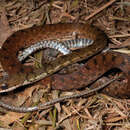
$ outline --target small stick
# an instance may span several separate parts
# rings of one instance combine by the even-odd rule
[[[100,8],[95,11],[91,14],[84,19],[87,20],[91,18],[106,8],[116,1],[117,0],[111,0],[111,1],[104,5]]]
[[[119,38],[126,37],[130,37],[130,36],[129,32],[128,34],[120,34],[122,35],[118,34],[120,35],[114,35],[108,37],[112,38]]]
[[[121,77],[121,76],[118,77],[113,79],[102,85],[98,87],[88,91],[89,90],[79,93],[80,94],[75,94],[70,96],[66,96],[59,98],[57,98],[48,102],[45,103],[38,106],[32,107],[17,107],[6,104],[0,101],[0,106],[4,108],[15,112],[19,112],[23,113],[36,111],[38,110],[42,110],[40,109],[44,110],[51,107],[52,106],[57,103],[71,99],[76,98],[82,97],[84,96],[88,96],[88,95],[98,91],[102,89],[114,81]]]

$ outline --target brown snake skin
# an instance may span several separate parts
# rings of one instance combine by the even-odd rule
[[[95,27],[87,24],[55,24],[51,25],[46,25],[39,27],[33,27],[29,29],[19,31],[15,33],[5,41],[0,52],[0,61],[4,70],[9,74],[9,78],[0,82],[0,93],[7,92],[11,91],[21,86],[33,83],[34,82],[38,81],[50,75],[64,67],[70,64],[72,64],[82,60],[90,57],[102,51],[107,45],[107,40],[106,36],[102,31]],[[62,56],[51,62],[51,64],[44,65],[43,68],[38,69],[26,66],[25,66],[18,61],[17,57],[19,50],[28,47],[33,44],[42,40],[61,40],[64,38],[71,36],[75,34],[77,38],[88,38],[94,40],[94,43],[88,47],[73,51],[73,53],[71,54],[66,55]]]
[[[2,65],[4,70],[9,74],[9,78],[6,80],[0,82],[0,93],[8,92],[21,86],[35,82],[50,75],[64,67],[70,64],[75,63],[82,60],[90,57],[102,51],[107,45],[107,39],[105,34],[97,28],[87,24],[56,24],[52,25],[47,25],[39,27],[35,27],[17,32],[7,39],[0,51],[0,61]],[[130,83],[130,57],[125,54],[118,53],[110,51],[100,54],[95,57],[91,58],[83,67],[79,68],[79,70],[74,72],[70,74],[64,75],[54,74],[56,75],[51,76],[52,82],[52,86],[54,89],[69,90],[75,88],[80,88],[87,85],[91,83],[104,73],[112,68],[120,68],[126,75],[128,79],[128,84],[126,88],[128,93],[126,93],[127,97],[129,97],[130,87],[129,89]],[[44,40],[55,40],[59,39],[61,40],[65,37],[69,37],[73,35],[74,33],[79,38],[88,38],[94,40],[94,44],[88,47],[76,50],[71,54],[59,57],[50,64],[46,65],[39,69],[34,68],[25,66],[18,61],[17,57],[18,51],[31,45],[39,41]],[[122,95],[126,95],[124,92],[122,88]],[[66,83],[70,82],[70,86]],[[78,78],[76,77],[78,74]]]
[[[78,68],[78,70],[68,74],[60,74],[58,73],[51,76],[51,85],[53,89],[65,90],[78,89],[79,89],[86,86],[90,84],[105,73],[113,68],[117,68],[121,70],[125,75],[127,78],[127,84],[124,85],[124,83],[119,89],[119,86],[114,85],[109,87],[109,86],[103,89],[103,93],[104,92],[109,95],[112,96],[120,98],[130,98],[130,56],[129,56],[126,54],[121,53],[112,51],[107,51],[107,52],[99,54],[95,56],[90,59],[82,66]]]
[[[120,97],[124,97],[129,98],[130,88],[130,56],[116,52],[108,51],[104,53],[99,54],[107,45],[107,40],[106,36],[102,31],[97,28],[87,24],[57,24],[53,25],[47,25],[39,27],[35,27],[17,32],[7,39],[0,51],[0,61],[4,70],[8,73],[9,76],[8,79],[0,81],[0,93],[7,92],[11,91],[21,86],[33,83],[42,79],[69,65],[89,58],[89,60],[82,66],[78,70],[66,75],[55,74],[50,77],[52,81],[52,88],[57,89],[64,90],[77,89],[81,88],[91,83],[106,72],[112,68],[118,68],[122,70],[126,76],[128,80],[127,85],[120,88],[121,91],[117,92],[118,88],[108,89],[109,91],[106,90],[109,95],[114,91],[114,96]],[[17,58],[19,51],[30,46],[31,45],[43,40],[58,40],[62,41],[63,38],[69,37],[74,35],[75,34],[77,38],[88,38],[94,40],[94,43],[88,47],[80,49],[74,51],[70,54],[59,57],[55,60],[50,63],[43,66],[42,68],[38,69],[28,66],[23,65]],[[31,111],[40,110],[40,107],[25,108],[17,108],[13,106],[7,105],[0,101],[0,105],[7,109],[14,111],[21,112],[26,112]],[[51,105],[65,99],[69,99],[74,97],[74,96],[70,97],[62,97],[64,98],[53,100],[55,101],[44,103],[41,107]],[[93,91],[97,91],[99,89],[93,89]],[[80,95],[76,96],[75,97],[80,97]],[[85,94],[80,94],[83,95]]]

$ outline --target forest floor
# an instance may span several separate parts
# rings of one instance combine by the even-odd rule
[[[99,1],[91,0],[38,0],[18,0],[6,1],[2,0],[4,1],[0,1],[0,44],[1,46],[7,38],[14,32],[24,29],[29,28],[35,25],[51,24],[60,23],[87,23],[95,25],[106,33],[111,43],[109,47],[115,48],[119,48],[123,46],[130,46],[130,4],[129,0],[97,0]],[[112,130],[130,130],[130,99],[118,99],[99,92],[91,96],[86,98],[72,99],[66,102],[58,103],[54,106],[46,110],[42,110],[34,112],[28,113],[19,113],[8,111],[3,108],[0,108],[0,129],[3,128],[9,130],[50,130]],[[49,80],[45,82],[42,81],[39,83],[31,85],[28,87],[24,87],[10,93],[0,96],[2,101],[15,106],[32,106],[66,95],[71,95],[80,92],[80,90],[66,91],[50,90],[51,84]]]

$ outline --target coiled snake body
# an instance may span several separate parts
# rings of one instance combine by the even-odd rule
[[[107,39],[106,35],[102,31],[95,27],[88,24],[55,24],[51,25],[46,25],[39,27],[33,27],[29,29],[19,31],[15,33],[10,37],[8,38],[2,47],[0,51],[0,61],[4,70],[8,73],[8,78],[5,80],[0,81],[0,93],[7,92],[11,91],[21,86],[28,85],[26,84],[31,84],[44,78],[52,74],[68,65],[78,62],[91,57],[101,52],[107,45]],[[77,39],[90,39],[94,42],[91,45],[77,50],[75,50],[72,52],[57,58],[49,64],[45,65],[41,68],[37,69],[32,67],[23,65],[18,58],[18,52],[26,48],[31,47],[29,46],[35,47],[34,43],[41,43],[41,41],[53,41],[57,40],[61,42],[63,41],[61,40],[68,38],[73,37],[74,34]],[[98,70],[98,65],[102,65],[101,63],[103,63],[104,67],[102,72],[95,75],[94,79],[95,79],[107,70],[113,67],[108,67],[109,62],[116,63],[116,66],[120,66],[119,68],[123,69],[123,70],[126,74],[128,78],[128,92],[130,92],[129,86],[130,84],[130,58],[123,55],[122,55],[118,58],[115,57],[119,54],[114,55],[116,54],[109,52],[107,53],[109,54],[102,54],[98,56],[98,58],[100,63],[97,63],[97,60],[94,58],[88,62],[88,66],[85,65],[85,71],[84,70],[84,68],[81,68],[81,72],[87,72],[88,74],[92,74],[90,72],[90,68],[92,68],[96,66],[96,70]],[[26,108],[16,109],[15,107],[11,107],[1,102],[0,101],[0,106],[10,109],[14,111],[23,112],[24,112],[32,111],[40,109],[38,107],[30,108],[27,110]],[[58,75],[54,75],[51,79],[55,79],[53,83],[55,87],[57,84],[57,89],[60,84],[60,82],[54,82],[59,78],[63,79],[63,77]],[[68,80],[73,74],[72,75],[64,76],[64,80]],[[24,58],[24,55],[22,60],[32,52],[29,52]],[[77,70],[74,74],[80,74]],[[91,78],[86,82],[90,83]],[[53,102],[49,104],[53,104],[55,102]],[[123,67],[125,65],[128,67]],[[57,101],[56,99],[55,104]],[[107,58],[107,60],[104,59]],[[119,60],[119,65],[118,63]],[[60,88],[63,89],[65,88]]]
[[[4,81],[0,84],[0,93],[10,91],[19,87],[25,85],[35,82],[42,79],[43,78],[50,75],[59,70],[65,66],[69,65],[87,58],[92,56],[92,55],[96,54],[101,51],[106,47],[107,43],[107,39],[105,34],[101,31],[95,27],[91,26],[87,24],[56,24],[54,25],[47,25],[40,27],[35,27],[17,32],[7,39],[2,48],[0,51],[0,61],[3,67],[3,68],[9,75],[8,79]],[[55,60],[50,64],[39,69],[33,68],[26,66],[25,66],[19,61],[17,57],[18,53],[21,49],[26,48],[36,43],[44,40],[48,40],[63,39],[63,38],[72,36],[74,33],[77,37],[78,38],[85,38],[94,40],[93,44],[88,47],[73,51],[73,53],[71,54],[65,55],[60,57]]]

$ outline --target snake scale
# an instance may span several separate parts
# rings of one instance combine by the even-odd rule
[[[101,52],[107,45],[107,38],[104,32],[97,28],[91,25],[87,24],[54,24],[52,25],[46,25],[38,27],[33,27],[29,29],[19,31],[15,33],[6,40],[2,47],[0,51],[0,61],[4,70],[8,73],[8,77],[6,80],[2,80],[0,83],[0,93],[8,92],[13,90],[21,86],[28,85],[26,84],[31,84],[44,78],[71,64],[78,62],[91,57]],[[37,69],[30,66],[26,66],[21,63],[18,58],[18,52],[33,45],[38,42],[46,40],[61,40],[61,42],[64,37],[71,37],[76,34],[76,38],[90,39],[94,41],[92,45],[79,49],[73,51],[73,52],[66,55],[61,56],[57,58],[49,64],[45,65],[41,68]],[[126,76],[130,77],[130,72],[128,72]],[[107,61],[111,61],[114,59],[111,59]],[[93,60],[95,63],[96,65],[96,60]],[[111,58],[114,55],[110,55]],[[121,60],[122,62],[125,60]],[[125,62],[129,62],[129,59],[128,61]]]
[[[39,27],[33,27],[29,29],[19,31],[15,33],[10,37],[9,37],[3,45],[1,50],[0,51],[0,61],[4,70],[8,73],[9,76],[7,80],[2,81],[2,83],[0,83],[0,93],[7,92],[8,92],[17,88],[21,86],[33,83],[42,79],[50,75],[64,67],[70,64],[72,64],[82,60],[90,57],[95,54],[99,53],[101,51],[106,47],[107,43],[107,39],[105,34],[97,28],[93,26],[91,26],[87,24],[55,24],[51,25],[46,25]],[[74,35],[72,34],[76,34],[78,39],[79,38],[86,38],[94,40],[93,44],[87,47],[73,51],[73,53],[72,54],[64,55],[51,62],[51,64],[46,65],[39,69],[33,68],[29,66],[25,66],[19,61],[17,57],[18,53],[20,50],[28,47],[36,43],[44,40],[48,40],[61,39],[64,37],[68,37]]]
[[[32,45],[29,47],[25,49],[21,52],[21,55],[18,55],[18,57],[19,61],[23,61],[25,59],[30,55],[38,50],[40,50],[46,48],[50,48],[58,52],[58,51],[64,55],[66,55],[72,52],[71,51],[70,49],[73,48],[83,48],[85,47],[93,44],[93,40],[87,39],[75,39],[73,40],[68,40],[60,43],[56,41],[44,41],[46,40],[33,44],[35,45]]]
[[[78,67],[78,70],[75,71],[71,73],[65,74],[56,73],[50,77],[51,79],[51,85],[53,89],[66,90],[79,89],[83,87],[87,86],[92,83],[100,77],[106,72],[112,69],[117,68],[121,70],[121,71],[125,73],[125,77],[128,79],[127,84],[121,85],[114,85],[109,87],[109,86],[105,88],[104,89],[103,91],[109,95],[112,96],[120,98],[130,98],[130,56],[127,55],[122,53],[116,52],[110,50],[104,53],[101,53],[95,56],[90,59],[82,66]]]

